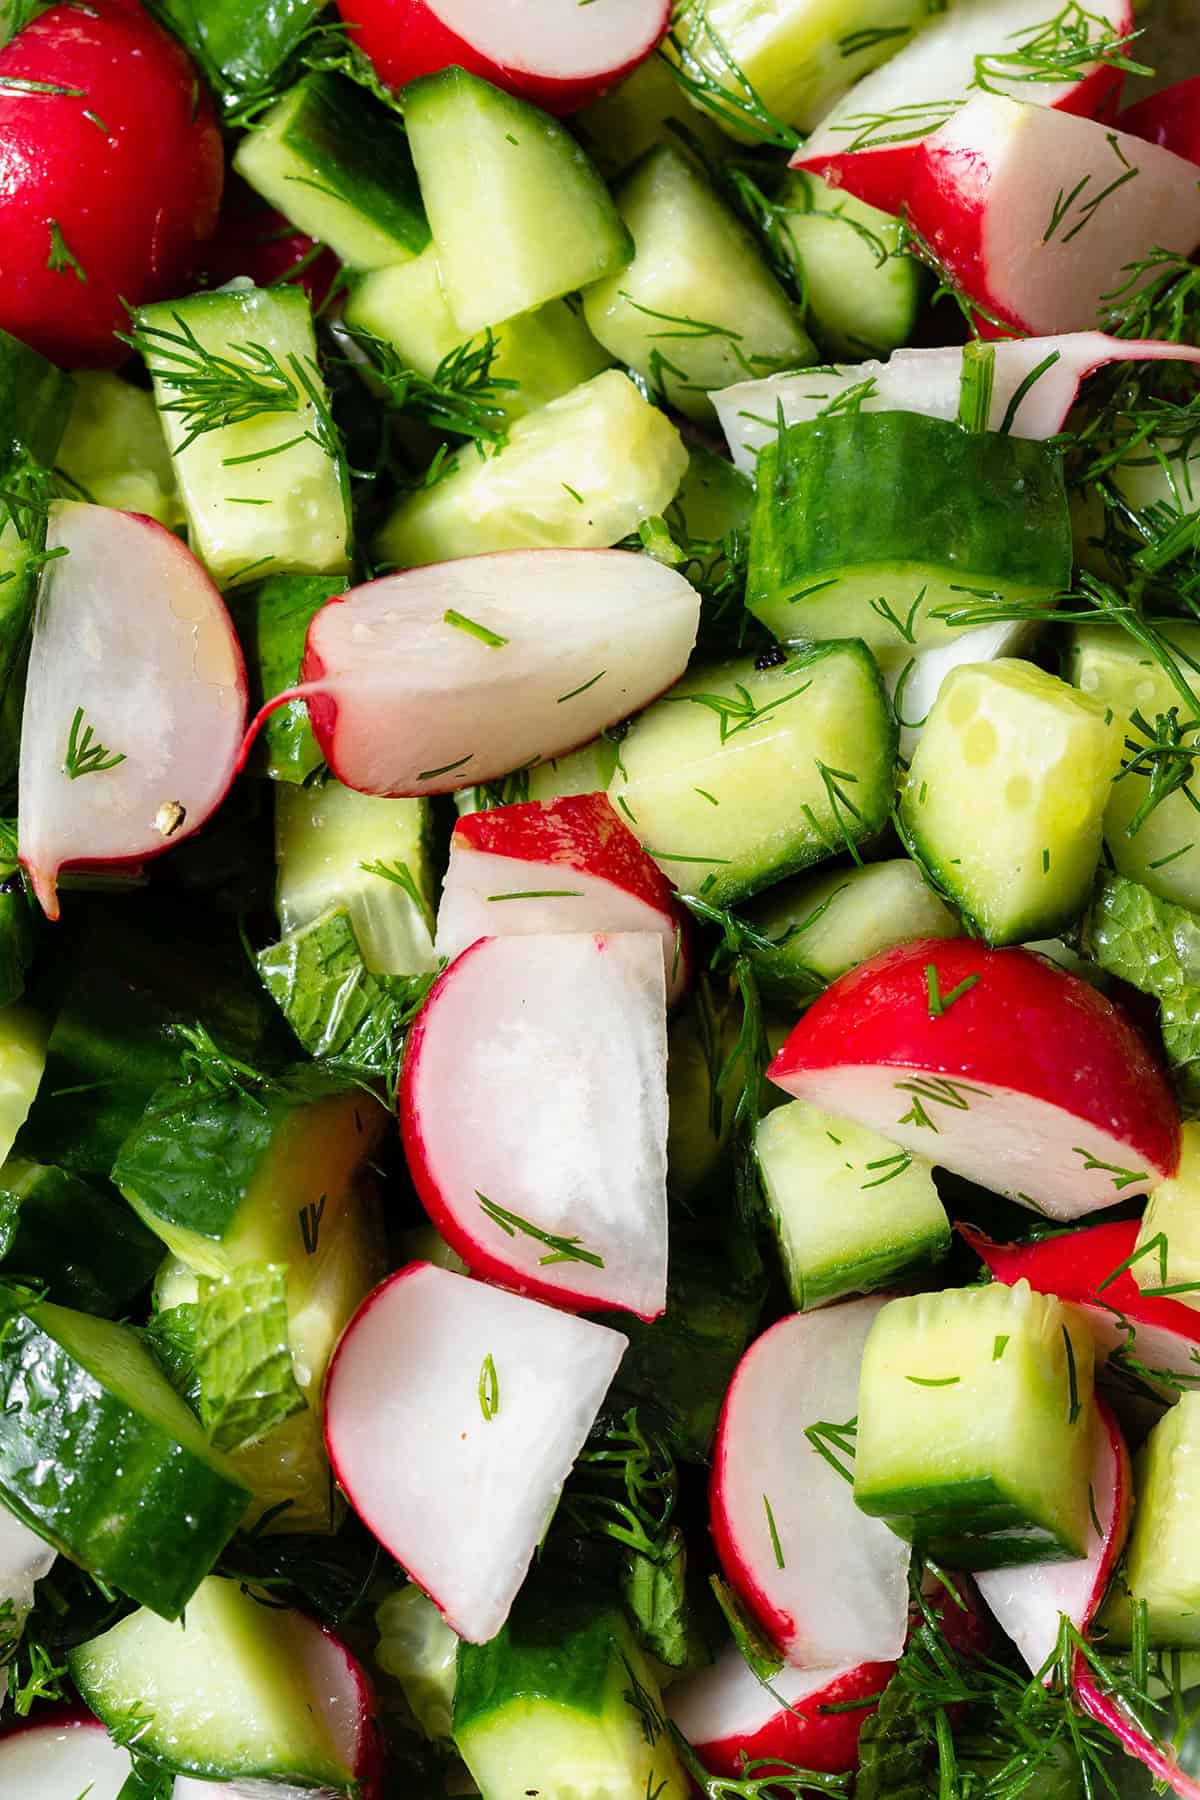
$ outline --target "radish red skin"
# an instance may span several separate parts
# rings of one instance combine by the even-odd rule
[[[1151,95],[1120,114],[1117,123],[1119,129],[1169,150],[1193,162],[1200,163],[1200,76],[1194,76]]]
[[[772,1763],[804,1767],[820,1773],[841,1774],[857,1767],[859,1734],[876,1707],[860,1704],[846,1712],[824,1712],[819,1709],[877,1699],[895,1672],[895,1662],[868,1662],[840,1675],[825,1688],[779,1712],[756,1731],[693,1745],[711,1774],[737,1779],[743,1774],[743,1759],[765,1764],[755,1770],[756,1777],[766,1776]]]
[[[210,100],[184,50],[139,7],[126,0],[91,0],[87,8],[58,4],[23,29],[0,53],[0,80],[39,81],[81,90],[83,96],[19,92],[0,86],[0,223],[4,244],[4,281],[0,288],[0,326],[67,367],[117,366],[130,352],[113,334],[128,327],[127,307],[187,289],[197,257],[217,218],[224,173],[222,142]],[[51,271],[51,221],[87,277],[82,281],[69,266]]]
[[[338,0],[338,9],[351,30],[351,41],[368,56],[382,80],[395,87],[455,65],[558,116],[569,114],[596,99],[631,72],[652,52],[669,25],[670,0],[646,0],[647,23],[644,41],[615,67],[599,69],[585,76],[563,78],[514,62],[497,62],[443,22],[429,0]]]

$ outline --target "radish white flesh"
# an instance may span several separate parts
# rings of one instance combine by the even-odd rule
[[[946,676],[956,667],[1017,655],[1024,648],[1033,628],[1027,620],[997,622],[963,633],[946,643],[926,650],[914,651],[906,658],[891,659],[883,672],[899,725],[899,752],[904,761],[909,762]],[[964,602],[970,604],[970,596],[964,596]]]
[[[46,1719],[22,1722],[0,1738],[0,1793],[8,1800],[105,1800],[118,1800],[133,1771],[129,1750],[114,1745],[103,1725],[90,1715],[57,1714]],[[216,1800],[211,1788],[205,1800]]]
[[[58,917],[57,877],[64,866],[133,863],[160,853],[201,827],[222,800],[233,777],[245,725],[246,683],[239,643],[220,594],[203,568],[174,535],[145,517],[89,504],[62,502],[51,513],[46,547],[67,552],[47,564],[37,605],[22,723],[19,783],[20,855],[46,915]]]
[[[666,29],[667,9],[657,0],[606,0],[603,6],[567,10],[559,0],[460,0],[425,0],[424,11],[446,31],[457,35],[469,49],[501,71],[529,72],[545,80],[559,82],[595,81],[606,76],[611,79],[646,56]]]
[[[991,88],[1042,106],[1095,116],[1120,85],[1120,76],[1095,62],[1060,82],[1020,80],[1020,50],[1037,38],[1045,41],[1052,12],[1042,0],[960,0],[888,61],[858,82],[816,128],[793,159],[793,166],[805,168],[892,213],[899,212],[907,197],[908,179],[922,140],[948,120],[980,86],[980,69]],[[1127,34],[1133,23],[1129,0],[1098,0],[1085,14],[1091,42]]]
[[[414,1183],[436,1228],[476,1274],[527,1293],[589,1310],[619,1308],[652,1320],[665,1306],[667,1262],[666,1181],[667,1088],[664,960],[659,932],[526,936],[482,939],[457,959],[436,983],[408,1038],[398,1100],[405,1148]]]
[[[823,1423],[843,1426],[857,1414],[861,1351],[884,1298],[869,1298],[783,1319],[756,1341],[741,1359],[726,1398],[716,1441],[710,1493],[712,1531],[725,1576],[787,1660],[809,1669],[897,1658],[903,1648],[907,1624],[909,1547],[883,1524],[856,1509],[851,1486],[805,1436],[806,1427]]]
[[[662,938],[669,998],[675,999],[687,982],[682,916],[672,887],[604,795],[596,793],[490,809],[464,816],[454,830],[438,913],[435,949],[439,956],[452,959],[482,936],[568,932],[658,932]]]
[[[263,715],[297,693],[306,699],[321,750],[342,782],[365,793],[400,796],[454,790],[563,754],[647,704],[682,674],[694,643],[699,619],[699,596],[683,577],[644,555],[621,551],[539,550],[498,553],[415,569],[367,584],[326,605],[310,624],[299,690],[268,703]]]
[[[962,347],[900,348],[885,362],[872,361],[739,383],[712,395],[735,465],[753,475],[759,451],[776,436],[779,407],[787,425],[814,420],[837,396],[871,383],[860,404],[865,411],[908,411],[953,422],[958,415],[963,359]],[[1200,348],[1157,340],[1121,340],[1095,330],[994,342],[994,378],[990,396],[989,427],[997,431],[1007,424],[1013,436],[1044,440],[1057,434],[1064,425],[1084,378],[1111,361],[1178,360],[1200,363]]]
[[[1125,1539],[1132,1499],[1129,1458],[1115,1420],[1106,1405],[1100,1403],[1091,1491],[1094,1518],[1089,1525],[1087,1556],[1072,1561],[997,1569],[976,1574],[975,1581],[993,1615],[1020,1652],[1033,1674],[1039,1673],[1057,1648],[1063,1614],[1083,1633],[1087,1629],[1102,1600]]]
[[[627,1345],[620,1333],[427,1264],[413,1264],[386,1280],[364,1303],[344,1334],[331,1366],[326,1389],[326,1441],[336,1477],[367,1527],[435,1601],[453,1628],[470,1642],[486,1642],[500,1629]]]

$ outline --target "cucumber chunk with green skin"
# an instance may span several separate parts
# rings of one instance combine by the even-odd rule
[[[1200,1094],[1200,919],[1191,911],[1159,897],[1128,877],[1105,871],[1100,878],[1085,926],[1084,942],[1090,956],[1101,970],[1118,977],[1159,1001],[1163,1047],[1178,1085],[1189,1098]]]
[[[425,984],[418,980],[392,979],[372,973],[366,965],[349,913],[342,907],[332,908],[307,924],[285,933],[279,942],[257,953],[258,972],[302,1047],[311,1057],[371,1075],[389,1075],[394,1067],[402,1038],[402,1019]]]
[[[659,142],[695,142],[719,164],[728,152],[728,142],[709,114],[691,105],[665,57],[652,54],[621,82],[596,101],[572,115],[572,127],[607,180],[618,176]]]
[[[492,787],[471,787],[458,790],[454,797],[459,814],[481,810],[490,805],[520,803],[607,791],[616,765],[617,745],[615,737],[602,736],[565,755],[547,759],[526,770],[517,771]]]
[[[702,424],[716,420],[707,392],[815,361],[817,355],[796,308],[773,275],[749,232],[714,192],[699,167],[679,150],[665,143],[651,150],[623,182],[616,199],[637,248],[631,265],[588,288],[584,295],[584,313],[592,333],[616,358],[640,373],[664,401]]]
[[[755,1155],[791,1298],[799,1311],[809,1310],[849,1294],[872,1292],[915,1266],[938,1260],[950,1249],[950,1225],[932,1180],[932,1166],[863,1127],[795,1101],[776,1109],[760,1122],[755,1133]]]
[[[687,538],[712,544],[749,525],[754,505],[754,483],[725,458],[699,445],[692,445],[689,450],[688,467],[668,514],[668,524],[678,524]]]
[[[187,1606],[186,1628],[169,1627],[145,1609],[67,1653],[70,1672],[86,1702],[112,1732],[134,1720],[145,1721],[137,1736],[137,1751],[160,1768],[205,1779],[286,1782],[338,1796],[357,1793],[354,1771],[345,1765],[300,1652],[301,1633],[312,1628],[292,1610],[263,1604],[237,1581],[211,1577],[202,1583]]]
[[[243,179],[302,232],[331,248],[339,260],[350,267],[377,269],[408,260],[425,250],[431,239],[408,143],[399,115],[359,85],[328,71],[309,74],[277,102],[240,141],[232,162]]]
[[[937,609],[964,605],[974,592],[1014,604],[1051,599],[1071,582],[1072,538],[1060,454],[1042,442],[994,433],[967,433],[958,424],[905,412],[847,412],[787,428],[761,452],[751,534],[746,605],[782,642],[859,635],[873,651],[894,653],[941,643],[963,630],[936,616]]]
[[[667,875],[683,890],[722,907],[879,833],[891,812],[897,731],[877,666],[861,642],[816,645],[764,670],[749,658],[694,670],[636,720],[623,742],[609,797]]]
[[[0,1168],[0,1262],[8,1278],[45,1285],[50,1300],[88,1312],[109,1316],[122,1311],[153,1277],[161,1259],[161,1244],[108,1185],[86,1180],[62,1168],[11,1157]]]
[[[177,1619],[235,1530],[250,1498],[226,1460],[210,1447],[197,1420],[169,1383],[148,1347],[131,1328],[43,1302],[30,1305],[17,1291],[0,1287],[0,1385],[4,1411],[0,1429],[0,1490],[8,1507],[25,1523],[94,1575],[168,1619]]]
[[[222,587],[281,572],[340,573],[348,567],[351,522],[347,471],[328,421],[328,401],[318,364],[311,312],[306,293],[295,285],[261,290],[246,282],[222,290],[144,307],[136,314],[136,336],[153,379],[156,403],[171,452],[194,550]],[[272,406],[194,436],[188,401],[212,356],[220,356],[267,388]]]
[[[807,172],[789,170],[774,198],[783,213],[781,238],[790,251],[802,281],[809,323],[825,350],[848,361],[884,355],[910,341],[928,276],[920,262],[900,251],[900,220]]]
[[[436,966],[432,943],[434,881],[429,800],[421,798],[393,799],[361,794],[330,778],[317,787],[279,787],[276,797],[277,912],[284,932],[309,924],[336,905],[346,908],[368,970],[375,974],[408,975],[429,971]]]
[[[654,1675],[619,1607],[588,1595],[552,1596],[525,1589],[500,1633],[485,1645],[460,1645],[453,1716],[454,1743],[487,1800],[523,1800],[532,1790],[547,1800],[571,1800],[572,1796],[655,1795],[660,1800],[687,1800],[688,1784],[678,1765]]]
[[[431,1741],[446,1743],[451,1737],[459,1639],[430,1598],[416,1585],[411,1583],[386,1598],[374,1613],[380,1636],[374,1655],[377,1665],[398,1681],[421,1730]]]
[[[1136,711],[1153,733],[1157,717],[1177,707],[1181,723],[1196,717],[1200,702],[1200,677],[1191,669],[1192,660],[1200,661],[1200,625],[1172,619],[1155,623],[1173,649],[1185,680],[1198,699],[1191,712],[1159,663],[1119,626],[1079,625],[1069,635],[1065,674],[1082,693],[1114,710],[1126,735],[1139,750],[1151,743],[1146,730],[1133,725],[1131,715]],[[1149,796],[1149,766],[1145,763],[1114,781],[1104,819],[1104,839],[1117,871],[1166,899],[1194,910],[1200,907],[1200,819],[1189,801],[1190,788],[1165,794],[1130,835],[1130,828]],[[1130,763],[1136,752],[1125,747],[1123,760]]]
[[[769,950],[752,944],[746,950],[764,987],[790,1000],[804,1001],[859,963],[892,946],[925,938],[948,938],[963,935],[960,923],[924,880],[915,863],[905,857],[782,883],[746,908],[745,916],[759,934],[772,941]]]
[[[1004,945],[1052,936],[1076,919],[1085,906],[1100,855],[1102,822],[1121,755],[1123,731],[1112,710],[1026,662],[999,658],[991,663],[960,666],[945,679],[915,752],[900,799],[900,818],[912,847],[942,889],[990,944]]]
[[[234,593],[231,608],[246,660],[252,707],[298,683],[308,624],[329,598],[345,592],[349,584],[344,577],[287,574],[270,577],[251,591]],[[324,763],[312,731],[306,704],[297,699],[284,704],[269,716],[259,735],[250,766],[273,780],[303,785]]]
[[[0,331],[0,443],[8,450],[28,452],[37,462],[47,467],[53,466],[73,405],[75,390],[73,379],[36,350],[6,332]]]
[[[436,484],[402,499],[375,539],[376,557],[400,569],[514,548],[610,548],[636,529],[643,519],[663,512],[675,495],[687,465],[687,455],[677,431],[663,413],[643,399],[626,375],[610,369],[514,424],[505,442],[482,460],[473,444],[455,453]]]
[[[1151,1190],[1134,1249],[1138,1259],[1130,1267],[1138,1287],[1147,1292],[1164,1290],[1184,1304],[1200,1309],[1200,1121],[1188,1120],[1183,1123],[1180,1162],[1176,1175]]]
[[[600,175],[564,126],[535,107],[457,67],[412,82],[405,88],[405,122],[451,311],[461,331],[470,334],[559,298],[615,271],[632,259],[633,244]]]
[[[1200,1393],[1184,1391],[1154,1427],[1134,1464],[1135,1513],[1121,1572],[1099,1621],[1113,1643],[1128,1646],[1132,1637],[1132,1604],[1144,1606],[1148,1637],[1151,1648],[1200,1649],[1200,1571],[1195,1524],[1200,1497]]]
[[[75,397],[55,465],[82,499],[147,515],[172,528],[183,521],[174,472],[152,397],[144,390],[108,371],[79,371],[74,378]]]
[[[488,406],[510,421],[527,415],[603,371],[613,360],[592,336],[578,311],[561,298],[504,322],[493,331],[494,353],[489,375],[498,384]],[[432,380],[445,358],[464,347],[464,333],[455,322],[442,290],[436,250],[432,246],[409,264],[367,272],[355,285],[345,307],[344,320],[352,330],[368,333],[391,346],[407,366]],[[487,344],[485,336],[474,336],[465,347],[477,352]]]
[[[869,1515],[885,1518],[897,1532],[945,1567],[970,1569],[1076,1558],[1085,1554],[1089,1519],[1088,1496],[1095,1426],[1092,1334],[1070,1308],[1020,1282],[1010,1287],[998,1283],[892,1300],[883,1308],[867,1340],[861,1372],[854,1478],[855,1501]]]

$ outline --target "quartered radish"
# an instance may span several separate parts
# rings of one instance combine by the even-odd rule
[[[341,781],[365,793],[396,796],[449,791],[562,755],[645,705],[683,673],[697,634],[700,597],[683,577],[642,554],[617,551],[509,551],[421,567],[373,581],[327,603],[309,626],[299,687],[268,701],[251,732],[279,705],[304,697],[321,751]]]
[[[588,1310],[623,1309],[653,1320],[665,1306],[667,1261],[666,1176],[667,1088],[663,937],[657,932],[571,933],[481,939],[451,964],[434,986],[408,1038],[399,1092],[400,1121],[410,1173],[434,1226],[475,1273],[525,1293]]]
[[[1125,1541],[1132,1504],[1132,1485],[1129,1458],[1118,1425],[1109,1408],[1100,1400],[1091,1491],[1092,1510],[1087,1555],[1076,1560],[1011,1567],[976,1573],[975,1580],[984,1600],[1033,1673],[1040,1672],[1055,1652],[1064,1614],[1080,1632],[1086,1632],[1100,1606]]]
[[[1200,1312],[1176,1299],[1143,1293],[1125,1263],[1135,1253],[1139,1227],[1136,1219],[1104,1223],[1022,1244],[998,1244],[966,1226],[958,1229],[997,1280],[1010,1284],[1025,1279],[1034,1290],[1072,1303],[1086,1315],[1101,1355],[1130,1348],[1144,1368],[1194,1380],[1200,1360]]]
[[[883,65],[858,82],[820,123],[794,157],[792,166],[807,169],[889,213],[899,213],[906,202],[923,141],[954,115],[986,81],[989,89],[1070,113],[1100,117],[1117,97],[1122,76],[1101,61],[1071,68],[1061,82],[1043,79],[1050,72],[1043,60],[1038,79],[1021,81],[1021,50],[1054,35],[1044,0],[967,0],[948,10]],[[1100,0],[1083,15],[1091,43],[1124,37],[1132,29],[1133,15],[1128,0]],[[1070,49],[1064,38],[1057,46],[1060,53]]]
[[[455,64],[558,115],[568,113],[596,99],[649,55],[668,27],[671,0],[606,0],[599,6],[566,6],[559,0],[371,0],[337,0],[340,13],[352,30],[353,42],[371,59],[382,79],[395,87]]]
[[[845,1427],[857,1414],[859,1373],[864,1342],[885,1299],[872,1297],[782,1319],[751,1346],[739,1363],[726,1397],[715,1443],[710,1491],[712,1533],[724,1574],[756,1621],[789,1662],[814,1671],[897,1658],[903,1647],[907,1626],[909,1549],[887,1526],[856,1509],[851,1483],[826,1460],[838,1447],[817,1427]]]
[[[622,1334],[427,1264],[413,1264],[388,1278],[362,1305],[335,1351],[326,1386],[326,1442],[337,1479],[366,1526],[437,1603],[452,1627],[470,1642],[487,1642],[501,1628],[552,1513],[560,1490],[595,1418],[627,1344]]]
[[[57,1552],[4,1506],[0,1504],[0,1682],[3,1677],[3,1669],[15,1649],[26,1618],[33,1604],[35,1583],[48,1573]]]
[[[787,1092],[873,1128],[898,1145],[1056,1219],[1072,1219],[1146,1192],[1179,1163],[1181,1132],[1177,1107],[1166,1078],[1138,1033],[1112,1002],[1087,983],[1024,949],[993,949],[965,940],[927,940],[883,952],[839,979],[809,1008],[770,1067],[769,1076]]]
[[[1103,299],[1128,283],[1128,268],[1158,249],[1189,255],[1200,240],[1200,192],[1194,163],[1096,121],[982,92],[966,103],[947,124],[924,141],[907,196],[907,216],[960,290],[976,303],[987,331],[1049,333],[1084,330],[1096,319]]]
[[[712,1774],[736,1778],[742,1774],[744,1762],[779,1762],[825,1773],[843,1773],[856,1767],[860,1730],[873,1708],[866,1703],[880,1694],[895,1671],[894,1661],[876,1661],[826,1669],[785,1666],[768,1680],[761,1680],[748,1666],[737,1645],[729,1645],[715,1663],[669,1688],[665,1697],[666,1712]]]
[[[760,450],[777,435],[780,407],[785,425],[812,421],[842,396],[853,394],[855,407],[865,411],[906,411],[951,421],[958,419],[963,370],[962,346],[899,348],[885,361],[870,361],[737,383],[712,395],[735,465],[752,476]],[[1200,363],[1200,347],[1163,340],[1119,339],[1098,331],[1076,331],[1050,336],[1000,340],[994,343],[988,420],[989,428],[1032,439],[1049,439],[1063,429],[1084,378],[1113,361],[1176,360]]]
[[[593,793],[489,809],[462,817],[454,830],[438,913],[435,948],[439,956],[452,959],[482,936],[586,931],[633,932],[658,931],[662,936],[669,999],[675,999],[686,984],[688,970],[683,916],[672,887],[603,793]]]
[[[143,516],[76,502],[59,502],[52,510],[47,535],[48,561],[37,603],[22,723],[19,784],[20,856],[45,913],[58,917],[57,880],[63,867],[138,863],[167,850],[205,824],[232,782],[245,725],[246,679],[238,640],[220,594],[201,565],[172,533]]]
[[[945,644],[889,658],[882,670],[899,726],[899,755],[909,762],[945,678],[956,667],[1019,655],[1036,627],[1026,620],[1006,620],[965,632]]]
[[[133,1769],[129,1750],[113,1743],[105,1727],[89,1713],[57,1710],[45,1716],[21,1721],[0,1737],[0,1793],[17,1800],[120,1800]],[[211,1789],[204,1800],[218,1800]]]
[[[1160,146],[1195,163],[1200,163],[1200,74],[1172,85],[1140,101],[1120,114],[1117,121],[1121,130]]]

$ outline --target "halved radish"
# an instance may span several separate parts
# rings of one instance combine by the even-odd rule
[[[578,933],[482,939],[460,956],[436,982],[408,1038],[399,1093],[401,1127],[410,1173],[435,1227],[474,1273],[530,1295],[589,1310],[623,1309],[653,1320],[665,1306],[667,1262],[666,1175],[667,1090],[664,962],[661,934],[656,932]]]
[[[377,1288],[347,1326],[331,1364],[326,1386],[326,1442],[336,1478],[367,1527],[435,1601],[453,1628],[470,1642],[487,1642],[502,1625],[627,1345],[622,1334],[425,1263],[408,1265]]]
[[[1010,1285],[1025,1279],[1033,1290],[1073,1303],[1086,1315],[1101,1355],[1132,1347],[1139,1362],[1148,1369],[1200,1382],[1200,1312],[1176,1299],[1144,1294],[1127,1268],[1115,1274],[1135,1251],[1139,1225],[1134,1219],[1099,1224],[1025,1244],[998,1244],[963,1224],[958,1229],[996,1279]]]
[[[113,1743],[105,1727],[92,1714],[61,1709],[31,1720],[22,1720],[0,1735],[0,1794],[20,1800],[119,1800],[133,1771],[129,1750]],[[204,1800],[217,1800],[211,1790]]]
[[[1138,1033],[1113,1003],[1087,983],[1025,949],[992,949],[964,940],[927,940],[883,952],[839,979],[808,1009],[767,1072],[780,1087],[824,1110],[854,1119],[918,1155],[1054,1218],[1071,1219],[1143,1193],[1177,1166],[1180,1153],[1180,1117],[1166,1078]]]
[[[1100,1400],[1091,1491],[1092,1511],[1087,1556],[1066,1562],[1020,1566],[976,1573],[975,1582],[994,1616],[1035,1674],[1042,1670],[1055,1651],[1064,1614],[1080,1632],[1086,1632],[1100,1606],[1124,1544],[1132,1507],[1132,1480],[1128,1453],[1112,1411]]]
[[[1121,130],[1160,146],[1195,163],[1200,163],[1200,74],[1161,90],[1122,112],[1117,122]]]
[[[958,287],[978,306],[986,333],[1080,331],[1095,323],[1103,298],[1125,285],[1129,267],[1159,248],[1188,255],[1200,241],[1200,193],[1195,165],[1160,147],[1091,120],[985,93],[973,98],[922,145],[907,198],[908,216]]]
[[[1054,34],[1044,0],[967,0],[948,10],[883,65],[858,82],[817,127],[794,157],[792,166],[805,168],[890,213],[899,213],[906,202],[923,140],[947,121],[979,89],[981,73],[992,88],[1047,107],[1094,117],[1104,114],[1119,94],[1121,74],[1101,62],[1074,70],[1063,81],[1021,79],[1022,48]],[[1084,14],[1091,42],[1124,37],[1133,29],[1133,15],[1128,0],[1101,0]],[[1070,49],[1064,38],[1059,52]]]
[[[395,87],[455,64],[556,114],[566,114],[595,100],[650,54],[669,26],[670,0],[603,0],[603,5],[565,5],[559,0],[419,0],[337,0],[340,13],[351,29],[353,41],[371,60],[382,79]]]
[[[297,697],[304,698],[323,754],[343,783],[366,793],[396,796],[443,792],[495,778],[571,750],[648,703],[683,673],[697,634],[700,597],[683,577],[644,555],[623,551],[540,550],[503,552],[421,567],[366,584],[326,604],[309,625],[300,686],[269,701],[252,727],[251,738],[271,711]]]
[[[780,411],[786,425],[814,420],[842,395],[857,391],[855,404],[866,411],[908,411],[952,422],[958,417],[963,365],[962,346],[899,348],[885,362],[871,361],[741,382],[712,395],[735,465],[752,476],[760,450],[776,436]],[[1095,330],[995,341],[988,427],[1025,438],[1043,440],[1062,430],[1084,379],[1113,361],[1176,360],[1200,363],[1200,347],[1163,340],[1118,339]]]
[[[58,917],[57,878],[63,867],[137,863],[162,853],[200,828],[225,796],[234,774],[246,719],[246,678],[237,636],[220,594],[199,562],[173,534],[146,517],[88,504],[61,501],[52,509],[46,547],[61,553],[47,564],[36,611],[22,724],[19,783],[20,855],[45,914]]]
[[[671,885],[602,792],[490,809],[463,816],[454,830],[438,913],[435,947],[438,955],[451,959],[482,936],[587,931],[632,932],[657,931],[662,937],[669,999],[675,1000],[687,984],[687,961],[684,915]]]
[[[805,1432],[812,1426],[845,1426],[857,1415],[859,1373],[865,1340],[885,1298],[871,1297],[784,1318],[758,1339],[742,1357],[726,1396],[716,1438],[710,1488],[711,1528],[722,1569],[748,1610],[787,1660],[809,1670],[895,1660],[902,1650],[907,1629],[909,1548],[883,1524],[856,1509],[851,1479],[839,1474]]]

